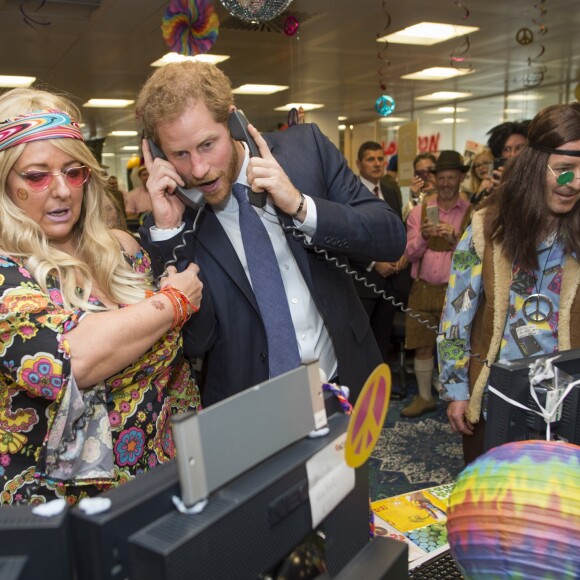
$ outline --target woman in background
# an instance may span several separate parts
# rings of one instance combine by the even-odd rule
[[[491,151],[486,149],[474,156],[466,182],[462,186],[462,190],[467,194],[470,201],[474,206],[480,203],[488,194],[492,186],[493,158]]]
[[[85,144],[78,123],[78,110],[66,99],[44,91],[17,88],[0,96],[0,130],[0,401],[0,504],[37,503],[63,496],[71,503],[129,480],[174,456],[170,419],[174,413],[199,407],[199,392],[182,353],[181,326],[200,306],[202,286],[195,265],[178,274],[172,267],[155,293],[148,258],[129,233],[108,228],[104,212],[106,186],[97,162]]]

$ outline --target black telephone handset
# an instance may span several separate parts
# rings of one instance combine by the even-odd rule
[[[205,203],[205,199],[202,192],[195,188],[187,189],[178,185],[175,191],[175,193],[180,200],[187,206],[197,210],[202,208]],[[166,159],[166,157],[154,141],[150,138],[148,138],[148,143],[151,154],[153,158],[159,158]]]
[[[243,112],[236,108],[228,117],[228,128],[233,139],[237,141],[243,141],[248,145],[250,157],[260,157],[260,152],[254,140],[250,135],[248,131],[248,121]],[[267,196],[267,192],[254,192],[250,189],[248,193],[249,202],[256,207],[265,207]]]

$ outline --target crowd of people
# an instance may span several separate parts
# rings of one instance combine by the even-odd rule
[[[580,347],[574,315],[579,296],[578,242],[578,216],[580,149],[580,104],[548,106],[531,121],[503,123],[489,130],[487,146],[474,156],[469,166],[458,152],[421,153],[415,159],[408,201],[401,211],[408,232],[405,254],[395,265],[371,264],[366,267],[367,278],[378,273],[387,280],[399,271],[396,265],[411,264],[411,285],[407,295],[402,297],[384,283],[380,286],[408,308],[405,347],[414,353],[414,371],[419,393],[401,411],[401,417],[418,417],[435,409],[437,393],[446,403],[451,430],[462,433],[466,465],[483,453],[487,405],[487,384],[491,364],[499,359],[509,360]],[[377,152],[367,142],[360,147],[357,165],[362,183],[373,192],[380,177],[377,171],[372,177],[365,161],[377,159]],[[374,321],[376,305],[367,310],[383,354],[392,338],[384,333],[388,316]],[[399,208],[401,203],[383,187],[374,192]],[[366,294],[362,302],[372,303]]]
[[[485,398],[489,367],[481,363],[580,346],[576,316],[579,288],[580,105],[548,106],[529,123],[506,123],[491,130],[488,148],[467,165],[455,150],[418,155],[408,203],[404,203],[395,179],[385,177],[385,159],[381,145],[369,141],[360,146],[355,174],[340,151],[312,124],[300,124],[269,135],[247,127],[260,155],[250,156],[248,143],[233,140],[227,123],[235,108],[230,79],[214,65],[188,62],[161,67],[150,76],[137,98],[136,111],[144,132],[165,155],[153,156],[147,138],[143,142],[143,164],[136,170],[142,185],[126,194],[113,178],[107,179],[82,137],[79,112],[69,99],[44,90],[15,89],[0,95],[0,200],[0,417],[0,504],[37,503],[64,496],[71,504],[127,481],[175,456],[171,415],[215,403],[316,358],[327,381],[348,386],[354,403],[368,375],[388,357],[395,307],[328,262],[338,258],[422,318],[406,317],[406,348],[413,349],[418,395],[402,411],[402,417],[416,417],[435,409],[432,387],[436,356],[439,363],[439,391],[447,403],[451,429],[463,433],[466,462],[480,454],[486,414]],[[177,188],[195,188],[203,194],[202,204],[185,205]],[[125,220],[139,214],[147,215],[137,236],[128,233]],[[197,378],[191,368],[194,361],[202,366]]]

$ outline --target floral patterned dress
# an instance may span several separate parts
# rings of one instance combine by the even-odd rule
[[[172,414],[200,408],[199,392],[183,354],[181,332],[171,329],[147,352],[133,364],[98,385],[79,391],[72,375],[66,333],[78,324],[86,312],[64,308],[56,278],[50,282],[48,295],[42,291],[22,262],[6,256],[0,256],[0,504],[38,503],[61,497],[72,503],[120,484],[172,458],[175,452],[170,423]],[[126,258],[136,272],[147,272],[150,268],[149,258],[141,251]],[[102,469],[78,467],[90,465],[100,454],[107,458]],[[91,431],[83,432],[81,428],[86,423],[92,425]],[[78,413],[68,412],[76,406]]]

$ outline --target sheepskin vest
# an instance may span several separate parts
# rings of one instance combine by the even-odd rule
[[[483,296],[473,322],[471,333],[472,352],[480,354],[482,360],[493,362],[497,359],[508,314],[510,290],[512,275],[512,263],[502,253],[500,244],[484,240],[483,228],[485,210],[473,212],[472,221],[473,241],[476,252],[482,262]],[[580,347],[580,265],[574,257],[565,255],[559,307],[558,351]],[[489,377],[490,369],[475,357],[470,360],[469,373],[470,401],[467,416],[470,422],[477,423],[480,417],[482,396]]]

